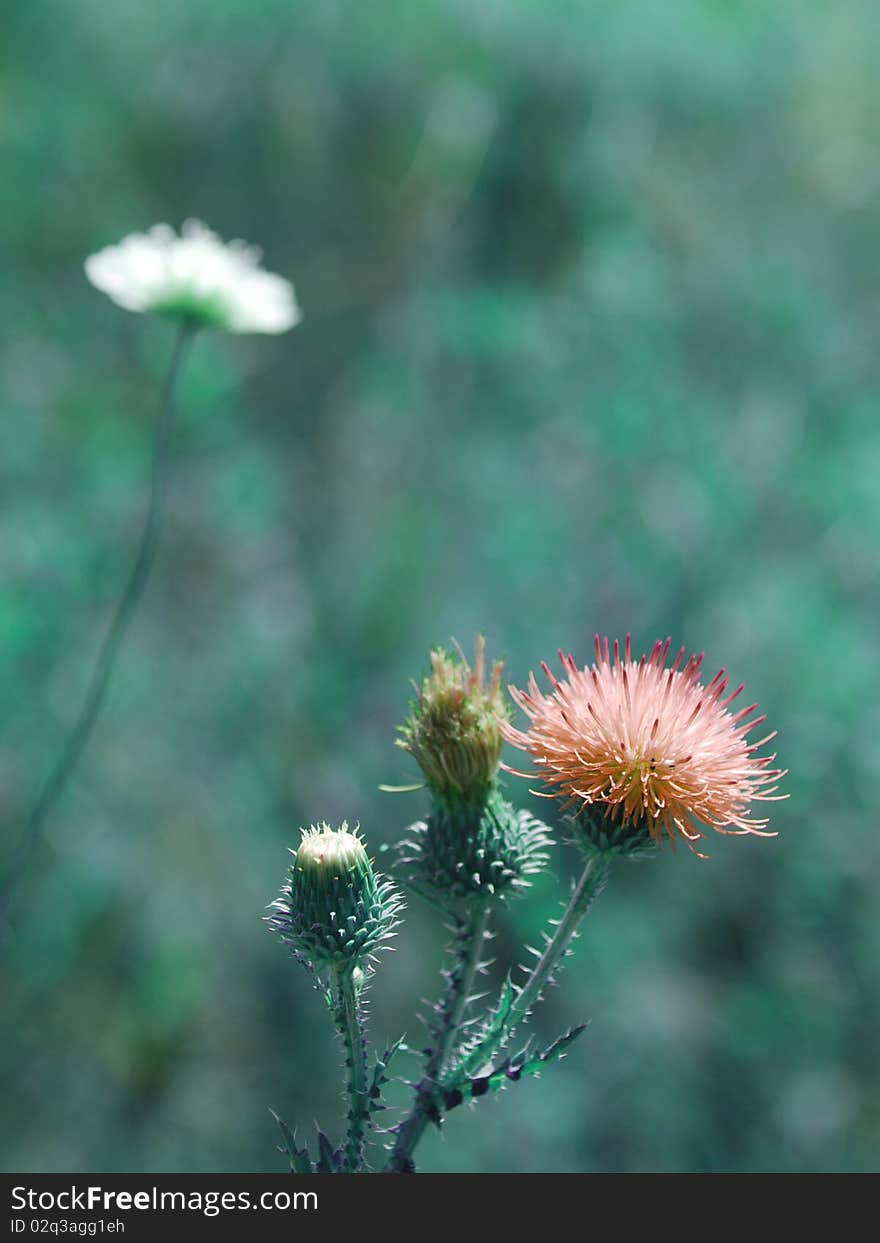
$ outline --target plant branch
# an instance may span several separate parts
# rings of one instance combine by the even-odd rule
[[[156,428],[148,503],[138,548],[129,577],[99,652],[83,705],[58,759],[29,815],[0,887],[0,946],[8,926],[8,914],[14,893],[39,843],[50,812],[63,793],[86,747],[98,718],[115,666],[123,639],[143,593],[154,561],[160,528],[166,471],[175,411],[175,387],[194,329],[184,323],[179,330],[163,388],[160,412]]]
[[[415,1170],[412,1153],[430,1121],[440,1121],[434,1097],[448,1058],[452,1050],[470,999],[475,977],[480,965],[480,955],[490,916],[490,902],[486,900],[471,906],[463,917],[458,918],[453,946],[454,964],[448,975],[448,985],[446,995],[438,1007],[439,1021],[434,1042],[427,1059],[423,1079],[418,1083],[411,1111],[397,1129],[397,1137],[387,1168],[388,1172],[411,1173]]]
[[[499,1050],[509,1043],[519,1025],[526,1019],[552,978],[592,903],[604,887],[610,865],[608,857],[600,853],[590,856],[563,915],[538,962],[529,974],[525,983],[511,1000],[505,1014],[503,1023],[490,1024],[443,1086],[448,1087],[465,1080],[488,1064]]]

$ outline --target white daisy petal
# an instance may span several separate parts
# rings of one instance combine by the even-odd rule
[[[166,224],[156,224],[145,234],[131,234],[118,244],[99,251],[84,262],[88,280],[124,309],[136,312],[155,312],[194,323],[240,333],[281,333],[295,326],[302,318],[291,282],[259,268],[261,251],[239,240],[226,244],[200,221],[186,220],[179,236]]]

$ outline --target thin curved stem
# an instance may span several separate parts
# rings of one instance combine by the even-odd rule
[[[124,637],[145,588],[155,557],[161,521],[165,477],[175,410],[175,387],[194,329],[184,323],[179,329],[163,390],[155,437],[148,504],[138,548],[128,580],[100,649],[82,707],[60,755],[28,817],[0,888],[0,945],[8,926],[8,913],[14,893],[39,843],[50,812],[63,793],[85,749],[98,718]]]
[[[434,1099],[435,1091],[460,1029],[480,963],[480,955],[490,916],[490,904],[487,900],[469,909],[457,931],[455,964],[449,974],[448,990],[439,1010],[441,1017],[436,1039],[427,1060],[423,1078],[417,1086],[412,1108],[398,1129],[396,1141],[387,1168],[390,1173],[414,1173],[413,1152],[429,1122],[438,1120]]]

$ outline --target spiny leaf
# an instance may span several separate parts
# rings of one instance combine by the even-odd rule
[[[307,1148],[298,1148],[294,1134],[285,1122],[270,1107],[270,1112],[278,1125],[284,1141],[284,1149],[289,1159],[291,1172],[303,1174],[313,1172],[313,1167]]]
[[[338,1150],[334,1150],[328,1137],[318,1129],[319,1159],[317,1166],[318,1172],[325,1173],[338,1173],[342,1155]]]
[[[438,1096],[443,1109],[447,1112],[470,1099],[476,1099],[484,1095],[502,1090],[509,1084],[538,1073],[545,1066],[564,1057],[570,1045],[586,1030],[588,1024],[584,1023],[571,1028],[543,1050],[528,1056],[528,1045],[516,1056],[506,1058],[499,1066],[485,1075],[463,1078],[439,1091]]]
[[[406,1048],[404,1041],[405,1037],[401,1037],[385,1049],[381,1056],[377,1055],[376,1062],[368,1092],[370,1112],[377,1112],[385,1108],[381,1103],[382,1088],[388,1080],[388,1071],[390,1063],[399,1050]]]
[[[462,1047],[459,1056],[451,1069],[443,1078],[444,1086],[450,1086],[468,1077],[472,1071],[480,1068],[482,1051],[488,1048],[490,1056],[503,1040],[507,1022],[515,996],[515,990],[509,973],[502,984],[496,1006],[478,1030]]]
[[[588,1027],[589,1023],[583,1023],[572,1027],[537,1056],[540,1063],[545,1063],[558,1060],[566,1054],[568,1048]]]

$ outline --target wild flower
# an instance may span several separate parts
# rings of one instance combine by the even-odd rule
[[[723,668],[705,685],[700,681],[701,655],[686,656],[682,647],[667,668],[670,640],[656,642],[648,655],[634,660],[628,635],[623,648],[595,636],[595,663],[580,669],[571,655],[560,654],[563,677],[556,678],[545,662],[542,666],[551,688],[542,692],[533,673],[526,690],[510,687],[512,698],[530,720],[523,730],[502,719],[499,726],[505,739],[532,757],[536,772],[518,774],[542,780],[542,796],[562,798],[563,808],[647,831],[655,842],[683,840],[694,850],[706,827],[721,833],[767,835],[767,818],[754,818],[754,804],[782,797],[776,793],[783,770],[771,766],[776,755],[757,754],[775,735],[775,730],[752,742],[747,737],[767,717],[754,715],[757,703],[733,712],[730,707],[744,686],[728,691],[729,680]]]
[[[236,333],[281,333],[293,327],[302,319],[291,282],[260,267],[261,251],[240,241],[225,243],[199,220],[187,220],[179,236],[166,224],[156,224],[146,233],[134,233],[90,256],[85,262],[86,274],[91,283],[124,309],[135,312],[152,312],[197,326],[217,328]]]

